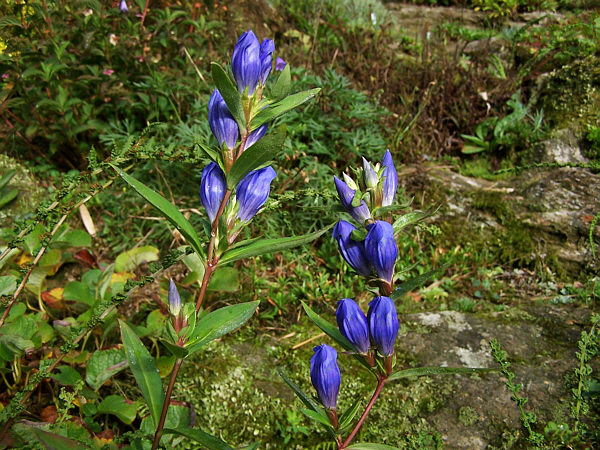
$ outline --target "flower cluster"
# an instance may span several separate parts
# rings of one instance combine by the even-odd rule
[[[374,166],[363,158],[363,168],[357,171],[361,183],[357,183],[344,173],[345,182],[334,176],[335,183],[342,204],[348,213],[358,222],[366,228],[366,237],[361,239],[361,234],[357,228],[349,222],[341,220],[334,227],[333,236],[345,261],[359,274],[366,277],[376,275],[384,287],[385,293],[389,295],[393,288],[394,267],[398,254],[393,227],[389,222],[373,219],[371,212],[381,207],[391,206],[395,198],[398,181],[394,164],[389,149],[384,155],[382,163]]]
[[[363,358],[371,367],[375,366],[375,359],[381,357],[385,371],[384,376],[388,376],[391,372],[394,345],[398,334],[399,324],[394,301],[388,297],[380,296],[374,298],[369,304],[369,309],[366,316],[354,300],[346,298],[339,301],[336,316],[338,327],[341,333],[354,347],[359,357]],[[324,343],[314,348],[314,354],[311,360],[311,380],[323,405],[328,409],[335,409],[341,381],[340,371],[337,362],[337,351]]]

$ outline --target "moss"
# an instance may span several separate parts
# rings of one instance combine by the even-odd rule
[[[458,411],[458,418],[459,422],[465,426],[471,426],[475,424],[479,421],[479,416],[477,412],[474,408],[467,406],[461,406]]]

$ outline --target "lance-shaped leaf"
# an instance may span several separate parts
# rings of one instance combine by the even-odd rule
[[[323,410],[319,411],[314,411],[310,409],[302,408],[301,411],[304,414],[312,420],[313,420],[324,425],[333,431],[331,424],[328,417]]]
[[[271,133],[263,137],[243,152],[241,156],[236,160],[227,175],[227,185],[229,189],[233,189],[248,173],[274,159],[283,146],[285,141],[286,131],[285,125],[281,125]]]
[[[407,226],[414,224],[426,218],[431,216],[439,210],[439,206],[425,211],[415,211],[405,214],[394,221],[393,226],[394,232],[396,233]]]
[[[193,353],[207,343],[224,335],[239,327],[249,320],[258,306],[259,301],[253,301],[229,306],[218,309],[204,316],[197,322],[193,333],[189,340],[186,344],[189,354]]]
[[[223,68],[217,63],[213,62],[211,65],[211,73],[215,84],[233,117],[241,130],[246,128],[246,121],[240,96],[237,89]]]
[[[291,73],[289,64],[288,63],[280,74],[276,82],[271,91],[271,96],[273,100],[277,101],[288,95],[290,90],[291,82]]]
[[[186,437],[202,445],[211,450],[233,450],[233,448],[220,439],[197,428],[179,427],[181,428],[165,428],[161,434],[172,434]]]
[[[279,367],[277,370],[279,374],[287,385],[291,388],[298,397],[310,410],[317,411],[322,408],[307,394],[298,386],[293,382],[289,378],[285,372]]]
[[[321,230],[303,235],[280,238],[264,239],[257,240],[253,239],[248,241],[244,241],[233,247],[223,254],[220,260],[220,264],[230,263],[242,259],[257,256],[268,253],[273,253],[300,246],[313,241],[328,231],[332,227],[328,227]]]
[[[467,368],[461,367],[457,368],[453,367],[420,367],[418,368],[414,368],[402,370],[393,373],[389,376],[388,381],[397,380],[403,378],[436,375],[444,375],[467,374],[493,372],[497,372],[499,369],[491,368]]]
[[[351,425],[352,421],[359,409],[361,402],[360,398],[354,402],[352,406],[343,412],[339,418],[339,427],[340,432],[342,432]]]
[[[122,341],[125,348],[129,364],[138,385],[145,399],[156,427],[158,423],[165,398],[161,379],[155,361],[134,331],[125,323],[119,319]]]
[[[306,304],[302,301],[302,305],[306,313],[311,320],[324,332],[340,345],[346,350],[352,352],[356,351],[354,347],[340,332],[337,327],[321,317],[315,312]]]
[[[435,277],[435,276],[443,271],[447,266],[445,265],[437,269],[432,270],[404,282],[399,285],[390,296],[393,300],[399,299],[402,296],[418,287],[422,286],[424,284]]]
[[[252,121],[251,130],[257,129],[260,126],[275,119],[288,111],[304,103],[314,97],[321,89],[319,88],[309,90],[300,92],[289,96],[273,104],[257,113]]]
[[[200,239],[192,226],[189,222],[177,208],[162,196],[115,166],[111,165],[123,180],[127,182],[132,188],[154,207],[181,233],[196,252],[200,255],[204,255],[202,243]]]
[[[89,450],[88,446],[74,440],[66,438],[57,434],[53,433],[34,427],[25,427],[30,430],[34,436],[46,449],[51,450],[59,449],[70,450]]]

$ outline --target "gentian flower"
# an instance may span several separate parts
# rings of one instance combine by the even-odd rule
[[[241,94],[248,87],[248,95],[252,95],[256,88],[261,77],[262,73],[261,46],[257,38],[251,29],[242,35],[238,40],[233,51],[232,62],[232,69],[234,77],[238,86],[238,90]]]
[[[212,162],[206,166],[202,172],[200,187],[200,195],[201,201],[208,214],[211,223],[214,221],[226,191],[226,182],[225,175],[219,165],[214,162]]]
[[[311,359],[310,364],[311,366],[310,371],[311,381],[317,392],[318,396],[325,407],[329,409],[335,409],[337,404],[337,399],[341,382],[341,376],[337,361],[337,351],[327,344],[322,344],[314,348],[314,354]]]
[[[283,70],[287,64],[282,58],[278,57],[276,58],[275,69],[277,71],[283,71]]]
[[[367,188],[376,188],[379,182],[379,177],[377,173],[369,161],[367,161],[363,156],[363,165],[364,181]]]
[[[382,206],[388,206],[392,205],[396,194],[398,182],[397,174],[391,154],[389,150],[387,150],[383,158],[382,164],[384,168],[382,175],[384,177],[382,193],[383,196],[382,201]]]
[[[352,204],[356,191],[349,186],[345,182],[334,176],[335,185],[341,202],[346,211],[356,220],[362,224],[371,217],[370,210],[363,199],[358,207],[353,207]]]
[[[218,89],[215,89],[209,101],[208,110],[208,115],[209,125],[213,134],[221,147],[224,142],[229,149],[233,149],[236,145],[239,133],[237,124]]]
[[[394,345],[398,334],[399,324],[395,306],[392,299],[384,296],[376,297],[370,302],[367,317],[371,339],[374,345],[383,356],[391,356],[394,352]]]
[[[244,147],[244,150],[248,149],[248,148],[254,144],[266,134],[268,126],[268,124],[263,124],[249,134]]]
[[[170,279],[168,296],[169,310],[173,316],[178,316],[181,310],[181,305],[182,307],[180,295],[177,289],[175,284],[172,279]]]
[[[268,198],[270,191],[270,184],[277,174],[270,165],[265,168],[253,171],[247,174],[239,183],[236,190],[236,198],[239,205],[237,216],[240,220],[248,222],[252,218],[265,203]]]
[[[378,221],[367,226],[368,232],[364,242],[365,247],[365,251],[367,258],[372,265],[379,276],[379,278],[391,283],[393,279],[394,269],[398,251],[394,236],[394,231],[392,225],[384,221]]]
[[[126,2],[126,0],[121,0],[120,5],[120,10],[122,13],[126,13],[128,12],[128,8]]]
[[[344,298],[338,302],[338,306],[336,312],[336,320],[341,334],[349,340],[359,353],[367,353],[370,347],[369,330],[366,316],[362,311],[356,302],[348,298]]]
[[[275,46],[273,41],[269,39],[264,39],[260,46],[260,59],[261,65],[260,80],[263,85],[265,84],[269,74],[270,74],[272,67],[272,54],[275,50]]]
[[[371,266],[365,251],[364,242],[352,240],[351,233],[357,229],[350,223],[341,219],[335,226],[333,230],[333,237],[337,241],[340,252],[347,263],[359,274],[366,277],[370,275],[372,271]]]

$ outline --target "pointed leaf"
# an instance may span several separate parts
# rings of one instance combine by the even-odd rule
[[[359,409],[361,403],[361,399],[359,397],[352,405],[352,406],[342,413],[339,419],[339,429],[342,431],[348,427],[351,423]]]
[[[303,235],[280,238],[252,240],[246,245],[242,242],[238,245],[232,248],[223,254],[219,262],[221,264],[233,262],[242,259],[257,256],[268,253],[273,253],[300,246],[313,241],[328,231],[332,227],[328,227],[321,230]]]
[[[15,199],[18,195],[18,191],[16,189],[12,189],[5,193],[1,195],[0,196],[0,208],[1,208],[9,203]]]
[[[240,181],[251,171],[274,159],[283,147],[285,141],[286,131],[285,125],[281,125],[271,133],[263,137],[243,152],[241,156],[236,160],[227,176],[227,185],[229,189],[235,188]]]
[[[125,348],[130,367],[150,410],[154,423],[154,427],[158,424],[164,401],[164,393],[160,376],[155,361],[134,331],[124,322],[119,319],[122,341]]]
[[[478,373],[497,372],[499,369],[491,368],[467,368],[461,367],[457,368],[449,367],[421,367],[417,368],[414,368],[402,370],[392,373],[388,379],[388,381],[398,380],[397,379],[413,377],[435,375],[443,375],[466,374]]]
[[[134,403],[129,403],[120,395],[109,395],[101,401],[97,409],[98,413],[115,415],[118,418],[125,424],[131,424],[137,415],[137,407]]]
[[[160,340],[160,341],[167,349],[172,355],[179,359],[183,359],[187,357],[189,353],[189,351],[186,347],[182,347],[165,340]]]
[[[276,101],[281,99],[289,94],[291,83],[291,75],[290,66],[288,63],[280,74],[271,92],[271,98]]]
[[[124,180],[147,201],[153,206],[174,226],[178,229],[192,247],[199,255],[203,255],[202,243],[192,226],[179,210],[162,196],[146,186],[117,167],[111,164],[111,166],[119,175]]]
[[[211,65],[211,71],[214,83],[221,94],[229,110],[236,121],[240,129],[246,129],[246,123],[245,116],[242,105],[240,95],[230,78],[224,70],[219,64],[212,62]]]
[[[210,450],[233,450],[233,448],[220,439],[205,432],[199,429],[195,428],[182,427],[177,429],[167,428],[163,429],[163,434],[172,434],[184,436],[204,446]]]
[[[287,377],[286,373],[280,367],[277,370],[279,374],[285,382],[295,393],[302,402],[310,409],[314,411],[317,411],[322,408],[309,396],[299,387]]]
[[[250,319],[258,306],[259,301],[253,301],[229,306],[218,309],[204,316],[197,322],[193,333],[190,339],[186,344],[187,349],[190,354],[196,351],[201,347],[212,340],[216,339],[238,328]]]
[[[443,271],[448,265],[444,265],[439,268],[425,273],[404,282],[400,284],[390,296],[393,300],[397,299],[416,288],[419,287],[427,282]]]
[[[315,88],[310,90],[300,92],[289,96],[273,104],[257,113],[257,115],[253,118],[252,122],[251,131],[256,129],[265,123],[269,122],[280,116],[290,110],[304,103],[314,97],[321,89],[319,88]]]
[[[318,411],[311,410],[309,409],[303,408],[302,407],[301,412],[311,419],[320,423],[330,428],[332,428],[329,420],[327,416],[323,411],[324,410]]]
[[[0,179],[0,191],[6,187],[12,178],[16,175],[16,171],[15,169],[11,169],[11,170],[6,171],[2,177]]]
[[[416,223],[436,213],[439,208],[433,208],[427,211],[415,211],[405,214],[397,219],[393,224],[393,228],[395,233],[396,233],[406,226]]]
[[[63,437],[63,436],[33,427],[26,427],[29,428],[35,437],[46,449],[51,450],[63,449],[66,450],[88,450],[89,447],[77,441]]]
[[[355,352],[356,351],[354,347],[340,332],[337,327],[332,324],[320,316],[315,312],[306,304],[302,301],[302,305],[306,313],[311,320],[324,332],[340,345],[347,351]]]

